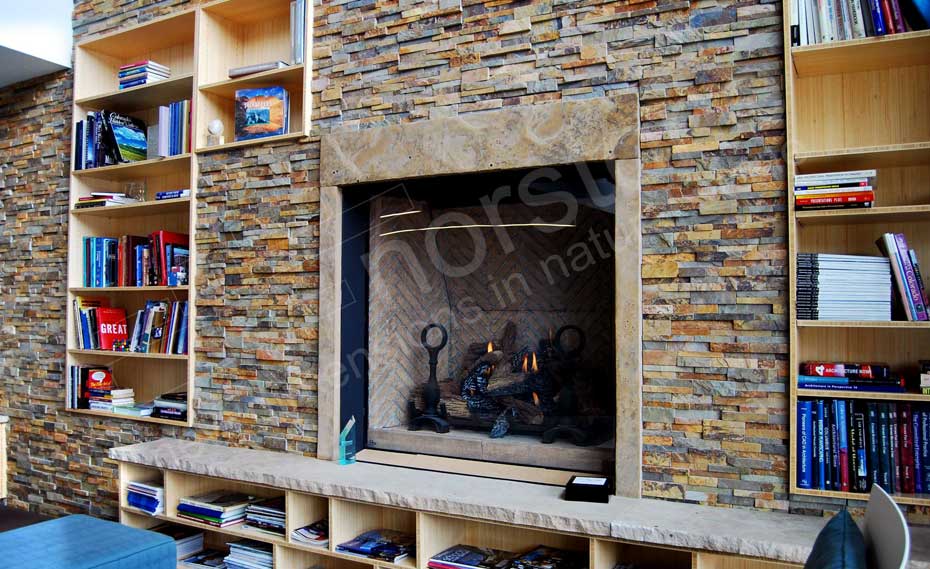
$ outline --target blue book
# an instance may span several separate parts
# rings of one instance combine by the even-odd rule
[[[798,389],[812,389],[819,390],[842,391],[874,392],[883,393],[902,393],[907,392],[905,388],[898,385],[871,385],[857,384],[853,385],[831,384],[826,384],[799,382]]]
[[[911,429],[913,439],[912,444],[914,451],[914,467],[915,489],[915,493],[922,493],[925,491],[922,473],[923,460],[921,454],[921,445],[922,437],[920,421],[921,413],[920,408],[915,406],[911,415],[911,424],[907,427]]]
[[[919,452],[922,465],[922,475],[924,492],[930,491],[930,408],[924,407],[920,413],[921,417],[920,421],[921,427],[920,447]]]
[[[104,272],[105,256],[102,238],[96,237],[95,236],[93,249],[94,251],[94,262],[93,266],[94,274],[94,285],[92,286],[99,288],[103,286],[103,276]]]
[[[880,4],[880,0],[868,0],[871,16],[875,28],[876,36],[886,35],[888,31],[885,24]]]
[[[825,417],[823,400],[817,400],[815,408],[815,413],[816,423],[815,427],[816,431],[817,464],[816,465],[818,488],[822,490],[827,489],[827,483],[826,479],[827,471],[826,467],[828,458],[825,455],[825,440],[826,442],[824,419]]]
[[[188,302],[183,301],[181,310],[180,327],[177,343],[176,354],[182,355],[187,353],[187,340],[188,318]]]
[[[797,487],[809,489],[813,488],[813,442],[812,431],[813,427],[812,418],[812,401],[798,401],[798,436],[797,445],[799,454],[797,478]]]
[[[86,154],[85,161],[85,168],[93,168],[97,166],[96,161],[94,140],[95,142],[96,120],[95,113],[88,113],[86,120],[85,135],[85,150]]]
[[[153,497],[133,492],[127,492],[127,501],[130,506],[143,510],[150,513],[157,511],[161,502]]]
[[[82,309],[80,312],[81,324],[81,328],[83,340],[83,349],[92,349],[90,334],[90,327],[86,311]]]
[[[144,271],[144,255],[145,245],[137,245],[135,248],[135,259],[136,263],[135,270],[135,282],[136,286],[145,286]]]

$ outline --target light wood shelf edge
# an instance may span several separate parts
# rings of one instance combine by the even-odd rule
[[[193,422],[191,416],[185,421],[165,419],[154,417],[141,417],[122,415],[110,412],[87,409],[81,409],[67,408],[65,411],[72,414],[87,415],[102,418],[141,422],[175,426],[192,426]]]
[[[854,500],[864,502],[868,502],[869,498],[869,494],[848,492],[806,489],[793,486],[790,491],[794,494],[848,500]],[[896,503],[907,505],[930,506],[930,494],[911,495],[903,494],[890,494]]]
[[[249,146],[265,144],[270,144],[304,138],[305,134],[302,132],[294,132],[285,134],[241,141],[229,142],[224,144],[212,146],[206,146],[196,149],[195,154],[202,154],[228,150],[238,148]]]
[[[930,395],[926,395],[915,393],[893,393],[871,392],[851,391],[820,389],[805,389],[797,388],[797,397],[814,398],[847,399],[881,400],[886,401],[901,401],[930,402]]]
[[[130,293],[163,292],[182,292],[187,293],[190,287],[186,285],[181,286],[153,286],[131,287],[70,287],[68,292],[85,294],[102,293]]]
[[[930,330],[930,322],[926,321],[844,321],[822,320],[796,320],[796,324],[798,328],[841,328],[845,329],[852,328],[893,329]]]
[[[182,355],[175,354],[153,353],[127,352],[108,351],[102,350],[91,350],[69,349],[68,353],[74,355],[79,355],[94,356],[116,358],[133,358],[152,359],[171,360],[184,361],[189,359],[190,354]]]

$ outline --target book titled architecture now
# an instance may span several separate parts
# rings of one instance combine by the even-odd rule
[[[236,91],[235,120],[235,141],[241,141],[287,134],[289,127],[289,93],[282,87],[268,87],[266,88],[244,89]]]

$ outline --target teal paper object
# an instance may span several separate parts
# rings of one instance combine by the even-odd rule
[[[354,429],[356,421],[354,416],[352,416],[340,434],[339,463],[343,465],[354,464],[356,461],[355,436]]]

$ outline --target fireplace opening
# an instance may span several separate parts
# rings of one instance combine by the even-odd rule
[[[342,351],[342,416],[355,415],[361,426],[359,447],[577,471],[604,472],[613,458],[616,415],[615,259],[614,255],[615,191],[610,164],[583,163],[578,165],[431,178],[344,187]]]

